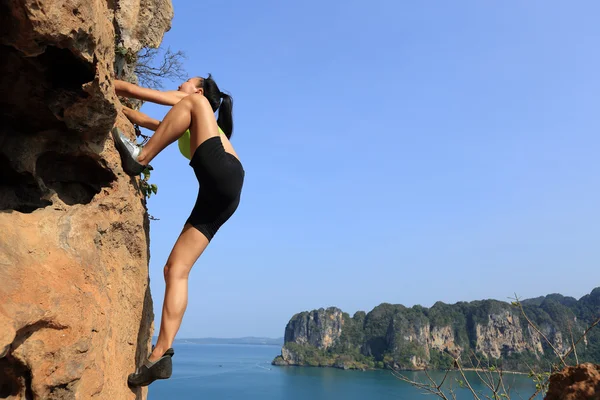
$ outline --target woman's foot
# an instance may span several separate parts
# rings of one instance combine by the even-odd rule
[[[142,164],[137,160],[142,151],[142,146],[141,146],[127,138],[118,128],[114,127],[112,130],[112,135],[116,148],[120,155],[122,163],[122,167],[125,173],[131,176],[135,176],[139,175],[147,168],[151,170],[152,167]]]
[[[133,373],[128,376],[128,385],[131,387],[147,386],[158,379],[167,379],[171,377],[172,371],[172,357],[174,354],[174,350],[170,347],[161,358],[154,362],[153,362],[148,359]]]

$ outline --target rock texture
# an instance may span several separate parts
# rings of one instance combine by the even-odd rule
[[[456,342],[454,331],[450,326],[434,326],[431,330],[429,345],[431,349],[447,353],[454,357],[456,357],[461,354],[463,350]]]
[[[339,366],[345,368],[391,368],[398,369],[453,368],[454,359],[460,357],[463,365],[469,366],[469,357],[474,353],[500,365],[506,370],[529,372],[529,366],[555,361],[555,354],[551,347],[527,322],[518,309],[507,303],[491,300],[449,305],[439,302],[430,308],[415,306],[411,308],[384,303],[376,307],[370,313],[358,312],[352,317],[335,307],[297,314],[287,323],[283,352],[272,363],[278,365]],[[569,348],[570,329],[576,338],[600,315],[600,287],[578,300],[555,294],[522,302],[526,313],[557,351],[564,354]],[[600,362],[600,331],[592,329],[578,347],[579,361]]]
[[[134,73],[134,68],[136,56],[141,49],[145,47],[158,48],[161,42],[164,32],[170,30],[174,13],[171,0],[118,0],[115,4],[114,16],[115,20],[116,45],[117,49],[115,60],[115,68],[120,78],[130,82],[137,83],[137,78]],[[131,106],[140,106],[140,102],[130,99],[127,103]]]
[[[549,389],[544,399],[547,400],[600,400],[600,365],[587,363],[576,366],[567,368],[551,376],[549,382],[550,382]]]
[[[136,53],[144,47],[148,46],[153,47],[158,47],[162,40],[164,33],[171,29],[171,21],[174,15],[173,7],[170,0],[119,0],[115,6],[115,15],[116,25],[119,32],[120,42],[125,48],[129,48]]]
[[[536,346],[526,340],[524,332],[521,328],[521,321],[518,314],[511,310],[505,310],[496,314],[491,314],[486,324],[476,324],[475,331],[476,351],[496,359],[502,357],[502,352],[513,352],[520,353],[526,350],[535,350]]]
[[[284,341],[310,345],[323,349],[329,348],[334,342],[338,340],[342,332],[343,322],[342,314],[341,310],[335,308],[321,309],[310,312],[304,312],[296,315],[286,327]]]
[[[133,128],[122,114],[111,82],[115,66],[115,30],[127,33],[129,41],[157,46],[173,14],[168,1],[100,0],[0,0],[0,119],[0,382],[0,399],[145,399],[146,390],[132,390],[127,387],[126,377],[147,353],[150,343],[153,315],[148,283],[148,219],[144,200],[137,186],[139,180],[127,177],[122,171],[118,155],[108,134],[114,123],[133,136]],[[125,18],[120,10],[129,9],[131,4],[139,5]]]

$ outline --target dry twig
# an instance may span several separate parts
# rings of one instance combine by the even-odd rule
[[[183,61],[186,57],[183,51],[174,52],[168,47],[161,56],[162,48],[143,48],[137,55],[137,61],[134,71],[138,78],[142,86],[158,89],[163,88],[162,79],[173,80],[184,80],[188,78],[187,74],[183,66]]]

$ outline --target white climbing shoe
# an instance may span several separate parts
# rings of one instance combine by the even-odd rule
[[[152,170],[152,167],[143,165],[137,161],[142,149],[142,147],[125,136],[118,128],[114,127],[112,130],[112,135],[116,148],[120,155],[124,172],[132,177],[140,174],[147,168]]]

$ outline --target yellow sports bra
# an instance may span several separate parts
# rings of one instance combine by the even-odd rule
[[[191,134],[189,130],[189,128],[178,140],[178,146],[181,153],[181,154],[189,160],[191,160],[190,149],[190,138]],[[224,133],[219,126],[219,130],[220,134],[224,134]]]

